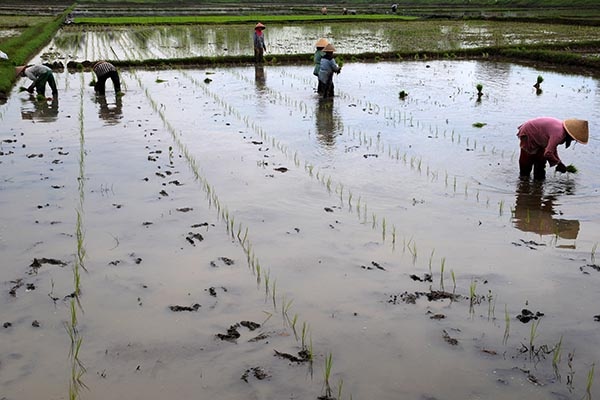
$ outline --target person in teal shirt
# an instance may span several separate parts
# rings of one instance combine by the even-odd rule
[[[319,75],[321,59],[325,54],[323,50],[329,43],[325,38],[321,38],[315,43],[316,51],[314,55],[314,64],[313,75],[318,77]],[[321,90],[323,85],[319,85],[317,90],[319,94],[322,94]]]

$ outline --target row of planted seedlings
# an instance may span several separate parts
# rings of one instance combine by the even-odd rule
[[[249,228],[236,220],[235,216],[220,199],[214,187],[203,175],[196,159],[182,139],[181,134],[166,116],[163,103],[157,102],[152,96],[149,89],[145,87],[137,74],[133,72],[139,86],[143,90],[152,109],[160,118],[165,128],[171,136],[177,150],[182,154],[195,178],[205,193],[208,205],[215,210],[218,219],[225,225],[227,234],[240,245],[245,254],[248,267],[256,280],[259,290],[264,290],[265,299],[272,304],[273,314],[279,313],[285,325],[290,328],[296,341],[301,347],[294,359],[299,362],[307,362],[312,376],[315,353],[313,348],[311,327],[308,321],[300,321],[300,314],[292,312],[293,299],[280,292],[277,285],[277,279],[271,275],[271,269],[260,264],[260,260],[253,247]],[[333,392],[331,379],[333,360],[331,351],[325,356],[323,371],[323,383],[324,397],[318,397],[325,399],[332,399]],[[337,386],[337,399],[342,400],[343,381],[341,379]]]
[[[297,152],[293,152],[286,146],[272,136],[268,135],[260,125],[246,116],[242,116],[238,111],[215,93],[211,92],[198,81],[195,82],[198,86],[205,89],[206,94],[211,96],[222,105],[229,115],[233,115],[242,121],[265,141],[270,143],[278,150],[294,163],[295,167],[300,167],[302,163]],[[530,360],[537,363],[548,354],[552,354],[552,368],[559,374],[558,364],[561,360],[562,338],[555,346],[543,345],[537,345],[536,340],[538,336],[537,328],[540,322],[538,320],[531,328],[528,345],[525,349],[530,355]],[[339,195],[341,205],[347,201],[349,211],[355,207],[360,219],[361,213],[361,199],[360,195],[353,206],[353,193],[345,192],[343,183],[334,184],[332,178],[323,174],[319,175],[319,170],[313,176],[314,166],[305,163],[305,171],[316,178],[330,193],[334,192]],[[477,290],[477,281],[472,278],[469,288],[469,314],[474,318],[476,305],[487,303],[487,320],[495,319],[495,308],[497,297],[489,290],[487,295],[478,295]],[[362,215],[363,223],[370,222],[374,231],[380,231],[383,242],[389,235],[392,246],[395,250],[397,234],[395,224],[391,228],[391,233],[388,233],[388,225],[385,217],[379,217],[374,213],[368,216],[367,205],[363,204]],[[454,270],[449,271],[453,282],[453,289],[451,294],[445,290],[445,283],[446,257],[441,257],[440,262],[440,288],[439,292],[451,299],[458,299],[456,292],[456,276]],[[413,237],[405,236],[402,243],[403,253],[408,252],[413,259],[413,264],[417,264],[418,250],[417,244]],[[503,344],[508,346],[508,339],[510,335],[510,316],[508,312],[508,305],[505,304],[505,323]],[[573,389],[572,363],[574,355],[572,352],[569,356],[569,378],[567,382],[569,389]],[[591,365],[586,383],[586,394],[590,393],[594,370],[594,365]],[[430,277],[433,277],[432,265],[435,249],[433,249],[429,258],[429,265]],[[499,207],[499,215],[503,215],[504,203],[500,200]],[[288,100],[286,104],[296,104]],[[456,179],[453,184],[456,191]],[[448,186],[447,175],[445,181]]]

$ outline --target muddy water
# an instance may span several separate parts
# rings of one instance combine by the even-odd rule
[[[267,47],[267,57],[283,54],[309,54],[314,52],[314,43],[319,37],[324,37],[334,44],[340,53],[349,55],[370,52],[392,52],[410,49],[417,51],[425,50],[452,51],[456,49],[516,44],[549,43],[578,40],[582,37],[592,40],[600,38],[600,32],[597,27],[524,23],[511,23],[488,21],[412,21],[406,22],[316,24],[290,24],[269,26],[265,32]],[[253,54],[252,35],[252,26],[241,25],[212,26],[208,25],[180,26],[120,27],[65,27],[58,33],[49,47],[53,51],[61,52],[65,57],[79,61],[105,58],[109,59],[130,60],[203,56],[224,56],[249,55]]]
[[[83,267],[77,327],[83,340],[79,358],[85,367],[83,397],[148,399],[168,396],[237,399],[316,398],[323,394],[325,360],[330,354],[333,361],[330,383],[334,397],[359,399],[582,398],[586,393],[587,374],[599,358],[595,300],[599,275],[595,253],[600,236],[597,127],[600,123],[599,80],[501,63],[439,61],[367,64],[346,63],[335,81],[337,97],[329,103],[318,99],[310,66],[121,72],[126,95],[117,99],[110,89],[105,99],[95,98],[88,84],[92,74],[58,74],[59,102],[39,103],[15,92],[1,109],[1,174],[2,323],[0,356],[2,395],[8,399],[67,397],[70,374],[69,347],[70,302],[78,256]],[[556,175],[550,169],[545,183],[518,182],[516,126],[537,115],[587,118],[591,128],[590,144],[558,149],[564,163],[577,165],[578,174]],[[314,352],[312,367],[275,356],[274,350],[297,356],[303,345]],[[217,337],[242,320],[262,324],[256,331],[240,325],[235,343]],[[440,290],[461,297],[429,301],[425,294]],[[525,310],[544,315],[526,323],[516,318]],[[554,373],[552,350],[562,338],[560,360]],[[539,95],[532,86],[539,74],[545,78]],[[476,83],[482,83],[484,95],[477,102]],[[528,351],[534,322],[534,354]],[[170,306],[188,307],[190,311],[173,311]],[[409,95],[400,101],[400,89]],[[590,390],[597,393],[597,378]]]

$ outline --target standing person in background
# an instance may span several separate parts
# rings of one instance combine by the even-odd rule
[[[110,63],[106,61],[97,61],[92,68],[97,78],[97,80],[94,86],[95,90],[98,95],[105,95],[105,82],[109,77],[112,81],[116,95],[122,94],[121,92],[120,79],[116,67]]]
[[[556,165],[556,171],[563,173],[567,172],[567,168],[562,162],[558,155],[557,146],[564,143],[567,149],[573,140],[583,144],[587,144],[589,135],[588,126],[588,122],[584,120],[572,119],[562,120],[550,117],[539,117],[527,121],[518,127],[518,131],[517,135],[520,141],[520,155],[519,159],[520,175],[521,178],[528,178],[533,167],[534,179],[539,180],[545,179],[545,171],[546,161],[551,167]]]
[[[33,93],[34,87],[38,94],[45,97],[45,87],[47,82],[51,89],[53,98],[58,98],[58,93],[55,80],[51,69],[44,65],[29,65],[25,66],[20,66],[16,68],[16,76],[25,76],[34,82],[26,89],[29,93]]]
[[[318,92],[325,98],[334,97],[333,73],[341,73],[341,67],[338,66],[333,56],[335,49],[332,44],[328,44],[323,48],[324,56],[321,58],[319,74],[319,83]]]
[[[263,63],[263,55],[266,50],[266,47],[263,32],[267,27],[260,22],[256,24],[253,38],[254,44],[254,54],[256,63]]]
[[[321,59],[325,54],[323,50],[325,46],[329,44],[327,40],[324,38],[320,38],[316,43],[316,51],[314,55],[314,64],[313,75],[317,76],[318,77],[319,75]],[[321,90],[321,85],[318,86],[318,93],[321,94],[319,90],[320,88]]]

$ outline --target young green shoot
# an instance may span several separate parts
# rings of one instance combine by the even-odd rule
[[[444,278],[445,262],[446,260],[444,256],[441,260],[441,265],[440,284],[440,288],[443,293],[445,291],[444,286]]]
[[[505,306],[505,327],[503,339],[503,345],[505,345],[506,346],[508,341],[510,330],[510,317],[508,311],[506,303]]]
[[[552,364],[555,375],[559,382],[561,380],[561,376],[559,370],[559,364],[561,360],[562,342],[563,338],[562,334],[559,340],[559,341],[553,350],[553,355]]]

